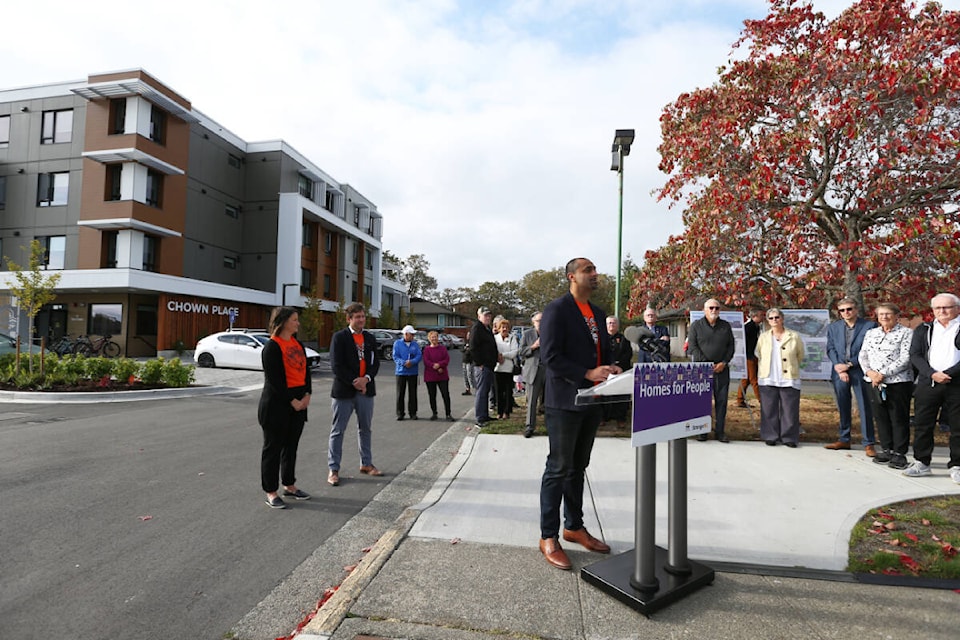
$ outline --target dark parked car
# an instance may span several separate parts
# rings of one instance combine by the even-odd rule
[[[376,338],[380,352],[380,356],[382,360],[392,360],[392,352],[394,342],[402,337],[398,330],[384,329],[366,329]]]

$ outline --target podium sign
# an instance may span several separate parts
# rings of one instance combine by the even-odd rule
[[[636,447],[707,433],[711,427],[713,366],[708,363],[672,363],[640,363],[634,366],[634,376],[632,444]]]

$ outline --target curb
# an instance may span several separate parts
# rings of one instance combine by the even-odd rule
[[[405,538],[423,511],[439,501],[464,465],[472,452],[476,441],[476,435],[472,434],[465,437],[453,460],[444,469],[420,503],[405,510],[376,542],[350,575],[341,584],[331,597],[321,605],[313,617],[294,638],[298,640],[329,640],[348,614],[349,610]]]
[[[262,388],[262,384],[242,387],[213,386],[205,387],[191,387],[168,389],[158,389],[112,392],[83,392],[59,393],[16,391],[0,391],[0,403],[19,403],[42,404],[52,403],[67,404],[89,404],[111,402],[126,402],[159,399],[174,399],[199,396],[215,395],[238,392],[244,392]]]

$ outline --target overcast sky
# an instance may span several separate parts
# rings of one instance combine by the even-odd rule
[[[769,5],[763,0],[367,0],[263,1],[167,0],[160,4],[34,0],[5,6],[0,87],[9,88],[86,78],[88,74],[141,67],[191,101],[194,107],[247,141],[283,139],[340,182],[348,182],[375,203],[384,218],[383,245],[398,256],[424,253],[441,288],[519,279],[532,270],[562,266],[570,257],[589,256],[603,273],[615,273],[617,250],[617,178],[610,169],[612,136],[617,128],[634,128],[637,136],[624,171],[623,254],[639,262],[646,250],[662,246],[670,235],[682,232],[680,211],[656,202],[650,192],[665,179],[658,171],[659,114],[680,93],[713,83],[746,19],[763,18]],[[815,0],[814,7],[832,17],[852,2]],[[944,8],[960,9],[960,0],[945,0]]]

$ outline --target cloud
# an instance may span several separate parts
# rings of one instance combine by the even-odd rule
[[[633,127],[638,134],[624,171],[623,254],[637,259],[682,229],[679,210],[669,211],[649,193],[665,178],[658,172],[659,114],[679,93],[712,83],[746,18],[761,18],[768,7],[762,0],[691,0],[660,3],[602,0],[456,2],[452,0],[261,3],[169,0],[162,11],[97,2],[81,4],[43,0],[6,8],[7,29],[0,50],[5,59],[20,61],[5,68],[5,82],[17,86],[83,78],[92,73],[140,66],[191,100],[194,106],[247,141],[282,138],[338,180],[349,183],[374,202],[385,218],[383,245],[397,255],[425,254],[441,287],[476,286],[487,280],[516,280],[531,270],[558,267],[577,254],[591,257],[607,274],[616,271],[618,182],[609,168],[613,131]],[[842,3],[823,0],[815,4],[831,8]]]

